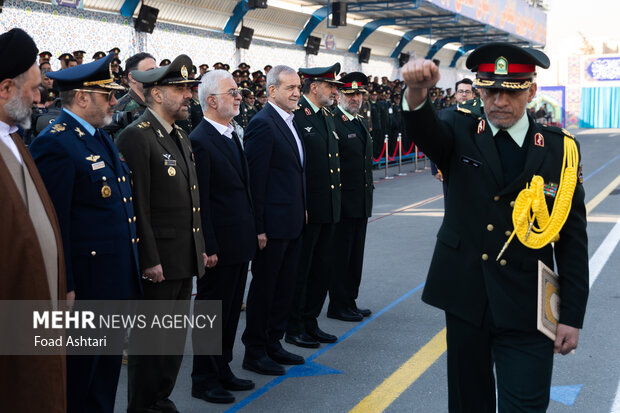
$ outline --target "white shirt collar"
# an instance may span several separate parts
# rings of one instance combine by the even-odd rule
[[[226,125],[223,125],[210,119],[205,116],[204,119],[212,125],[220,134],[225,136],[229,138],[232,138],[232,133],[234,129],[230,124]]]
[[[279,107],[279,106],[275,104],[270,101],[267,102],[277,111],[277,112],[282,118],[285,122],[289,122],[294,118],[294,114],[291,112],[287,112]]]
[[[529,121],[526,112],[524,112],[521,118],[512,126],[506,130],[518,146],[522,147],[529,128]],[[488,122],[490,127],[493,135],[494,136],[499,132],[500,128],[498,128],[489,121]]]
[[[10,126],[2,121],[0,121],[0,135],[5,136],[5,135],[9,135],[18,131],[18,127],[16,125]]]
[[[21,165],[22,163],[22,159],[18,149],[10,134],[17,132],[18,128],[17,126],[10,126],[4,122],[0,121],[0,141],[8,147],[14,155]]]

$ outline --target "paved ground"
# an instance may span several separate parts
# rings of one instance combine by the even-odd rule
[[[328,319],[323,314],[319,320],[321,328],[340,337],[339,342],[316,350],[307,350],[284,344],[287,349],[307,357],[307,365],[289,369],[288,375],[277,378],[259,375],[240,369],[244,350],[239,339],[246,321],[242,313],[232,369],[238,376],[255,380],[255,391],[236,392],[236,404],[221,406],[211,404],[190,397],[191,357],[186,356],[172,398],[181,412],[331,412],[412,412],[431,413],[447,411],[446,358],[441,334],[431,341],[445,326],[442,312],[422,303],[420,296],[443,212],[441,185],[432,178],[428,169],[415,172],[412,163],[403,168],[408,175],[387,181],[379,179],[384,171],[375,171],[376,185],[374,213],[368,228],[364,274],[358,305],[373,309],[373,316],[361,323],[349,323]],[[620,412],[620,397],[614,402],[620,378],[620,341],[615,336],[620,327],[620,249],[616,247],[620,233],[620,180],[609,186],[620,174],[620,130],[587,130],[578,132],[583,160],[587,203],[592,201],[588,227],[591,277],[599,275],[592,286],[585,326],[576,355],[556,356],[550,412]],[[126,410],[126,370],[124,366],[117,396],[117,413]],[[386,384],[374,390],[390,377]]]

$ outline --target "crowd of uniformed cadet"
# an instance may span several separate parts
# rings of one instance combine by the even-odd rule
[[[381,155],[386,134],[389,140],[388,148],[395,148],[399,133],[402,137],[402,144],[405,150],[411,146],[412,141],[404,132],[401,111],[402,90],[405,83],[398,80],[390,80],[385,76],[381,77],[368,75],[368,93],[364,95],[359,114],[367,122],[373,141],[373,155],[376,159]],[[239,115],[234,117],[234,124],[240,135],[251,119],[267,103],[266,76],[272,66],[267,64],[262,70],[253,70],[249,64],[242,62],[232,71],[232,75],[242,95],[242,101]],[[140,97],[131,92],[131,82],[128,75],[130,71],[137,69],[137,63],[151,55],[140,53],[126,59],[124,68],[119,55],[121,50],[115,47],[109,51],[115,53],[111,66],[116,82],[130,89],[129,94],[119,90],[117,95],[118,103],[115,109],[118,113],[111,131],[115,137],[120,126],[127,126],[146,106]],[[32,132],[27,132],[25,139],[27,143],[34,137],[59,110],[58,91],[46,73],[52,72],[51,60],[55,59],[50,52],[44,51],[39,54],[39,68],[41,72],[40,102],[35,113],[35,119],[41,119],[37,127],[36,120]],[[453,107],[457,104],[456,93],[452,93],[452,89],[434,88],[430,95],[437,110]],[[176,122],[189,134],[202,118],[202,111],[195,93],[191,101],[190,118],[186,121]],[[86,52],[79,50],[71,53],[63,53],[58,58],[61,69],[80,65],[85,62]],[[190,69],[189,76],[198,79],[210,70],[210,65],[203,63]],[[230,65],[219,62],[212,65],[212,70],[231,70]],[[107,55],[102,50],[92,54],[92,60],[101,59]],[[159,62],[159,67],[169,65],[170,59],[164,59]],[[126,117],[122,117],[125,112],[131,113]],[[158,66],[156,62],[150,68]],[[338,106],[336,101],[332,108]],[[338,76],[345,76],[344,72]]]
[[[284,349],[280,341],[312,349],[339,339],[319,328],[318,318],[329,295],[327,317],[357,323],[372,312],[357,306],[368,217],[372,215],[372,158],[381,148],[372,143],[403,133],[400,116],[401,82],[369,77],[360,72],[340,73],[340,64],[319,68],[266,67],[251,73],[245,62],[231,73],[225,64],[195,66],[186,54],[158,63],[146,52],[129,57],[121,71],[118,47],[105,54],[98,51],[87,64],[82,50],[60,56],[61,70],[51,71],[49,52],[32,54],[37,48],[27,33],[14,30],[4,34],[4,41],[22,43],[26,50],[23,67],[32,87],[30,123],[20,118],[11,125],[6,140],[25,159],[32,157],[36,164],[11,165],[45,184],[36,188],[43,203],[53,204],[57,217],[48,214],[50,233],[58,235],[47,254],[56,257],[59,264],[56,299],[76,300],[141,298],[190,302],[193,276],[198,276],[196,300],[222,300],[222,356],[194,355],[191,396],[215,403],[231,403],[236,399],[231,391],[251,390],[255,383],[238,377],[229,369],[250,263],[252,278],[247,299],[243,368],[260,374],[284,375],[284,365],[304,364],[304,358]],[[66,404],[69,412],[113,411],[121,356],[67,356]],[[137,356],[130,353],[128,357],[128,412],[177,411],[170,398],[183,356]],[[195,331],[191,339],[196,350],[206,338]]]

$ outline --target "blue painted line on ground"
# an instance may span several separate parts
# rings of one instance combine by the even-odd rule
[[[579,384],[580,385],[556,386],[552,386],[550,390],[550,399],[558,402],[568,406],[573,406],[580,391],[583,385]]]
[[[613,158],[607,162],[591,173],[591,174],[584,178],[584,182],[588,180],[590,178],[597,174],[607,166],[615,161],[620,158],[620,155],[617,155],[617,156]]]
[[[247,397],[238,402],[223,413],[233,413],[237,412],[288,378],[305,376],[331,374],[335,374],[342,373],[337,370],[313,362],[311,367],[303,372],[299,371],[294,371],[295,367],[289,369],[286,375],[277,377],[252,393]],[[378,312],[373,314],[342,335],[336,343],[329,344],[318,350],[306,359],[306,363],[310,362],[338,344],[341,343],[357,331],[373,320],[391,309],[424,287],[425,282],[420,284]],[[294,373],[289,375],[289,372]]]

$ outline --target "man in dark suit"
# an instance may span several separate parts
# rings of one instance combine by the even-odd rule
[[[200,215],[200,202],[193,154],[188,137],[174,122],[188,117],[191,88],[197,81],[190,79],[188,71],[192,66],[192,60],[186,55],[180,55],[169,65],[147,71],[135,71],[131,73],[132,77],[143,84],[147,110],[118,136],[118,146],[131,168],[138,226],[140,265],[143,275],[143,287],[145,299],[156,300],[179,301],[171,310],[176,314],[189,312],[193,276],[201,277],[205,272],[206,257]],[[176,407],[169,397],[173,389],[182,359],[183,347],[175,355],[159,356],[129,355],[128,366],[128,387],[129,399],[128,412],[158,411],[175,412]],[[167,342],[151,343],[159,349],[167,349]],[[179,343],[184,343],[184,331],[179,331]],[[131,335],[135,337],[141,330],[133,330]]]
[[[332,277],[329,290],[330,300],[327,317],[348,321],[361,321],[362,317],[371,315],[371,310],[358,308],[356,302],[361,281],[365,241],[368,218],[372,215],[373,180],[372,173],[372,141],[364,120],[359,114],[363,94],[368,93],[365,89],[367,82],[367,76],[360,72],[352,72],[341,78],[343,85],[339,87],[340,104],[334,111],[334,121],[339,138],[338,142],[341,172],[342,194],[341,219],[336,226],[334,238],[335,257]]]
[[[427,90],[439,80],[439,71],[433,62],[426,60],[411,61],[403,69],[403,77],[407,83],[407,106],[403,114],[409,131],[415,135],[419,146],[437,165],[447,177],[448,193],[445,216],[441,227],[422,298],[425,302],[445,310],[447,331],[449,407],[451,412],[495,412],[495,367],[500,411],[544,412],[548,404],[554,352],[566,354],[577,347],[589,290],[586,215],[577,143],[568,133],[558,128],[539,126],[526,114],[526,105],[534,97],[537,87],[534,79],[536,66],[549,67],[549,59],[543,52],[506,43],[491,43],[478,47],[467,59],[467,67],[477,72],[476,86],[480,87],[485,109],[484,116],[472,106],[446,112],[444,120],[439,120],[427,96]],[[537,264],[539,260],[552,269],[555,261],[560,278],[560,310],[555,342],[537,330]],[[527,196],[526,185],[539,179],[545,183],[536,197],[542,208],[554,209],[549,223],[544,225],[545,217],[522,207],[521,197]]]
[[[285,341],[303,347],[318,347],[320,342],[331,343],[338,341],[336,336],[325,332],[319,328],[317,319],[323,306],[329,286],[334,252],[333,236],[336,223],[340,221],[341,203],[340,161],[338,150],[338,140],[332,114],[327,107],[332,105],[337,94],[337,85],[342,83],[334,79],[340,70],[340,63],[330,67],[304,68],[300,69],[304,82],[303,89],[304,95],[295,113],[295,121],[299,128],[306,151],[307,201],[308,223],[303,236],[297,283],[293,304],[287,327]]]
[[[110,78],[110,65],[113,58],[111,53],[107,58],[49,74],[59,88],[63,107],[62,113],[31,143],[30,149],[56,209],[61,230],[66,263],[67,291],[74,292],[77,300],[119,300],[136,298],[141,291],[136,229],[129,169],[109,137],[101,128],[110,123],[115,100],[113,93],[122,88]],[[68,412],[113,412],[122,355],[67,356]]]
[[[254,386],[253,381],[236,378],[229,366],[233,356],[233,349],[247,277],[249,261],[254,257],[257,243],[250,189],[250,181],[247,162],[238,138],[230,122],[234,116],[238,114],[241,97],[232,76],[227,71],[215,70],[203,76],[199,89],[199,99],[204,110],[204,118],[190,135],[195,156],[201,202],[201,216],[207,259],[205,276],[198,280],[196,300],[222,300],[222,355],[212,356],[200,352],[200,348],[208,338],[198,330],[194,330],[192,335],[194,352],[192,378],[192,396],[216,403],[232,403],[236,398],[227,390],[251,390]]]
[[[269,100],[264,109],[251,119],[245,134],[245,149],[250,170],[251,189],[255,213],[256,231],[259,249],[252,263],[252,280],[248,295],[246,315],[246,328],[242,338],[246,348],[243,367],[262,374],[279,375],[286,374],[281,364],[304,364],[304,359],[283,349],[280,341],[284,334],[293,298],[301,244],[301,236],[305,220],[305,179],[304,175],[305,151],[294,121],[293,111],[296,107],[300,96],[299,87],[299,77],[295,70],[287,66],[277,66],[271,69],[267,77]]]

